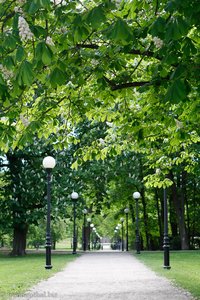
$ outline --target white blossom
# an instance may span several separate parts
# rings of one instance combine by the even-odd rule
[[[52,2],[56,5],[62,4],[65,5],[66,3],[66,1],[64,0],[51,0],[51,2]]]
[[[12,71],[9,70],[1,64],[0,65],[0,70],[4,79],[7,80],[11,79],[13,76],[14,75]]]
[[[183,128],[183,123],[177,119],[175,119],[176,127],[179,129]]]
[[[106,122],[106,124],[108,127],[112,127],[113,125],[113,123],[111,122]]]
[[[17,0],[16,2],[20,5],[22,5],[26,3],[26,0]]]
[[[25,19],[21,16],[19,16],[18,26],[19,30],[19,35],[22,41],[27,41],[32,39],[33,35],[33,34],[30,30],[29,26]]]
[[[49,36],[47,36],[46,40],[46,44],[50,46],[55,46],[55,45],[51,37]]]
[[[97,66],[98,65],[98,61],[96,59],[92,59],[91,62],[93,66]]]
[[[25,117],[23,117],[25,116],[21,114],[20,117],[20,119],[23,125],[26,127],[30,124],[29,120]]]
[[[161,169],[159,168],[156,169],[156,174],[159,175],[161,174]]]
[[[156,37],[154,37],[153,40],[155,47],[158,49],[162,48],[164,43],[160,38]]]
[[[115,0],[117,8],[119,8],[121,4],[122,0]]]
[[[70,88],[75,88],[75,85],[70,81],[65,85]]]
[[[15,13],[18,13],[23,14],[23,11],[21,7],[17,6],[15,7],[14,8]]]
[[[99,141],[101,145],[105,145],[105,143],[104,139],[100,138]]]

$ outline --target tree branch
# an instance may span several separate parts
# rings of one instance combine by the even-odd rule
[[[133,50],[131,50],[126,53],[130,54],[141,55],[145,56],[152,57],[154,56],[154,52],[150,51],[146,50],[148,51],[144,51],[132,49]],[[79,48],[92,49],[98,49],[99,47],[99,45],[95,44],[78,44],[76,45],[78,49]]]
[[[149,81],[133,82],[129,82],[118,84],[117,84],[113,81],[104,76],[104,78],[106,81],[110,86],[113,91],[122,89],[132,87],[140,87],[146,85],[152,85],[153,83]]]
[[[140,87],[146,85],[152,85],[152,82],[148,81],[142,81],[140,82],[130,82],[119,84],[117,84],[111,87],[113,91],[126,88],[133,87]]]

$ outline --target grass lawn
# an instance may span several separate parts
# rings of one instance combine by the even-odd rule
[[[170,262],[171,270],[163,269],[163,252],[145,252],[145,251],[138,255],[135,254],[136,257],[158,274],[166,277],[185,289],[191,292],[198,299],[200,299],[200,251],[170,251]]]
[[[0,299],[5,300],[10,298],[15,295],[18,295],[23,293],[32,286],[38,282],[51,276],[56,272],[60,271],[65,267],[67,263],[75,259],[76,255],[68,254],[52,254],[52,263],[53,267],[51,270],[47,270],[44,268],[45,264],[45,254],[29,254],[24,257],[10,257],[4,254],[0,254]]]

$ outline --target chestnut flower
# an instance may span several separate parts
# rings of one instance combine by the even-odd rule
[[[46,44],[50,46],[55,46],[55,45],[51,37],[49,36],[47,36],[46,40]]]
[[[5,80],[7,81],[8,80],[12,78],[13,76],[13,72],[9,70],[1,64],[0,65],[0,72],[1,72],[4,79]]]
[[[153,40],[154,44],[157,49],[159,49],[163,47],[164,43],[160,38],[156,37],[154,37]]]
[[[29,26],[25,19],[21,16],[19,16],[18,27],[19,31],[19,35],[22,41],[27,41],[32,39],[33,35],[33,34],[30,30]]]

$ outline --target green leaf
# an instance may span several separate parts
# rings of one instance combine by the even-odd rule
[[[169,89],[166,96],[166,99],[173,103],[177,103],[186,99],[187,94],[186,89],[186,85],[185,85],[183,80],[182,79],[179,79],[175,80]]]
[[[159,36],[159,34],[164,32],[165,30],[165,24],[166,22],[164,18],[160,17],[158,17],[152,25],[150,29],[150,33],[154,36]]]
[[[40,0],[40,2],[41,6],[47,9],[50,9],[51,8],[51,4],[50,0]]]
[[[89,33],[88,29],[84,26],[78,27],[80,26],[76,26],[75,28],[74,35],[74,40],[75,42],[79,42],[83,39],[87,38],[89,34]]]
[[[119,18],[118,18],[117,22],[112,25],[109,29],[108,33],[107,34],[108,38],[112,39],[118,42],[123,42],[121,43],[125,44],[130,41],[132,37],[132,33],[130,28],[129,27],[126,22]]]
[[[32,64],[26,60],[22,62],[17,74],[17,81],[20,87],[21,86],[30,86],[32,83],[34,78],[34,74],[32,68]]]
[[[182,50],[184,52],[185,56],[189,56],[193,54],[196,54],[197,52],[197,50],[194,44],[190,38],[186,37]]]
[[[176,79],[185,77],[187,69],[186,70],[186,66],[182,65],[179,65],[175,70],[172,75],[170,79]]]
[[[41,7],[40,1],[38,0],[32,0],[34,1],[30,1],[30,5],[28,9],[28,12],[31,16],[31,14],[35,14]]]
[[[16,55],[16,60],[17,62],[21,62],[23,60],[25,53],[24,48],[20,46],[17,48]]]
[[[23,65],[22,78],[22,79],[24,83],[24,85],[29,86],[32,84],[33,79],[34,75],[32,69],[32,64],[27,61],[25,61]]]
[[[182,18],[178,16],[178,17],[174,18],[176,17],[171,18],[170,22],[168,23],[165,37],[167,41],[170,41],[172,39],[176,40],[184,36],[188,33],[188,25],[186,21]]]
[[[42,46],[42,61],[44,65],[48,65],[52,62],[52,58],[53,54],[51,50],[46,43],[43,43]]]
[[[86,22],[87,22],[91,25],[93,29],[97,29],[101,23],[103,23],[106,19],[104,12],[101,6],[97,7],[94,7],[88,14],[86,18]]]
[[[16,42],[15,38],[11,35],[7,35],[5,38],[4,43],[3,41],[3,46],[7,49],[14,50],[16,46]]]
[[[41,42],[37,44],[35,52],[35,57],[36,61],[40,61],[42,59],[43,47],[43,42]]]
[[[52,71],[52,73],[50,75],[50,82],[52,87],[56,87],[57,85],[61,85],[65,83],[66,83],[66,76],[64,72],[62,71],[57,67]]]
[[[35,25],[31,27],[31,31],[33,32],[34,36],[38,37],[42,36],[44,38],[46,35],[47,34],[46,29],[41,26],[37,25]]]
[[[4,61],[4,65],[5,65],[7,69],[12,69],[14,65],[14,61],[12,56],[7,56]]]

